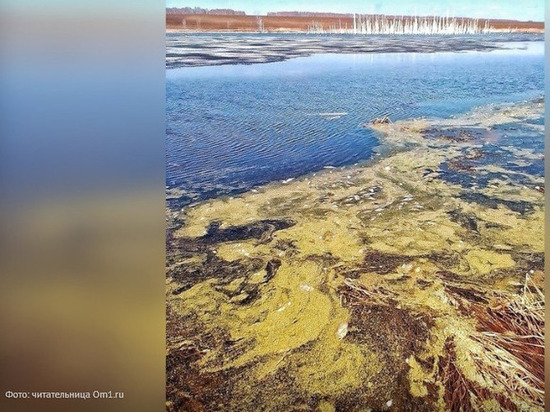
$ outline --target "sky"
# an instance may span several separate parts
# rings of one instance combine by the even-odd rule
[[[249,15],[260,14],[265,14],[270,11],[309,11],[347,13],[409,15],[431,15],[504,19],[544,21],[544,0],[388,0],[272,0],[268,1],[248,0],[166,0],[166,7],[200,7],[209,9],[218,8],[227,8],[244,11]]]

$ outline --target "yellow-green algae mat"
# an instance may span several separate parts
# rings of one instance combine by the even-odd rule
[[[544,407],[543,376],[544,339],[543,232],[544,196],[542,178],[523,173],[521,185],[502,178],[475,190],[486,198],[501,201],[488,204],[464,199],[465,188],[439,178],[440,164],[458,160],[466,153],[479,153],[480,139],[427,138],[429,128],[461,128],[472,126],[490,131],[493,124],[522,123],[542,116],[543,102],[531,102],[520,105],[481,109],[451,120],[416,120],[370,126],[379,132],[388,154],[364,165],[330,170],[283,183],[272,184],[238,196],[206,201],[178,212],[168,211],[167,332],[167,410],[205,411],[373,411],[377,410],[416,411],[474,410],[491,411],[541,411]],[[489,164],[463,169],[472,174],[512,172]],[[524,149],[515,152],[517,163],[539,160],[541,155]],[[507,207],[515,202],[528,206],[523,212]]]

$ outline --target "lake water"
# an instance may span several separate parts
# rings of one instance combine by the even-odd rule
[[[544,88],[544,43],[540,41],[502,42],[505,49],[489,51],[418,53],[317,54],[274,63],[173,68],[166,71],[166,128],[167,187],[181,189],[185,195],[171,205],[180,207],[196,200],[241,192],[265,183],[303,175],[326,167],[350,165],[371,158],[378,141],[374,134],[361,125],[385,114],[394,120],[418,117],[447,117],[468,111],[478,105],[520,101],[542,96]]]

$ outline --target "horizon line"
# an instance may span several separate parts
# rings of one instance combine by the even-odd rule
[[[245,16],[269,17],[269,13],[292,13],[305,15],[306,18],[309,15],[320,14],[340,16],[351,16],[355,15],[368,16],[404,17],[436,17],[454,19],[487,20],[491,20],[517,22],[545,23],[545,20],[522,20],[507,18],[483,17],[477,17],[455,16],[448,15],[424,14],[400,14],[372,13],[367,13],[349,12],[345,13],[339,12],[317,11],[296,11],[298,10],[291,11],[287,10],[269,11],[264,14],[248,14],[247,11],[228,8],[217,8],[209,9],[198,7],[182,6],[184,7],[166,7],[165,10],[174,9],[203,9],[207,11],[225,10],[229,10],[240,13],[244,13]],[[232,16],[229,13],[228,16]]]

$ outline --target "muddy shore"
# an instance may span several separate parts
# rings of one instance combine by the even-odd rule
[[[238,196],[206,201],[179,211],[167,210],[167,411],[255,410],[278,411],[414,411],[475,410],[544,411],[544,187],[542,142],[543,99],[518,104],[483,107],[453,119],[419,119],[363,125],[376,131],[382,140],[381,155],[364,165],[329,169],[310,175],[264,186]]]

